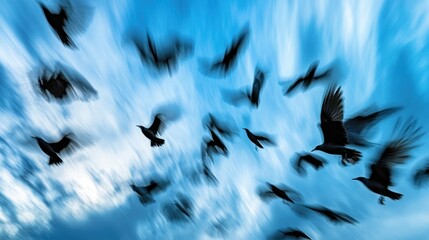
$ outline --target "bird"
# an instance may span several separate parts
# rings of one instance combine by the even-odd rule
[[[57,64],[56,69],[52,72],[46,68],[44,68],[42,72],[38,77],[37,89],[39,90],[38,93],[41,93],[44,98],[49,101],[52,99],[58,102],[65,103],[69,101],[78,99],[83,101],[87,101],[91,99],[96,99],[98,96],[98,92],[81,74],[74,70],[61,64]]]
[[[298,154],[297,159],[293,162],[295,170],[300,174],[305,174],[306,172],[304,166],[303,168],[303,164],[304,162],[310,165],[315,169],[317,170],[322,167],[328,162],[324,159],[309,153],[306,154]]]
[[[164,190],[170,185],[169,181],[163,181],[161,180],[157,181],[152,179],[147,186],[136,186],[135,184],[131,184],[130,186],[133,191],[139,196],[139,200],[143,205],[147,205],[154,202],[153,195],[154,194]]]
[[[137,125],[141,130],[144,136],[150,140],[150,143],[151,147],[158,147],[162,146],[165,142],[165,140],[161,138],[157,137],[163,130],[165,127],[165,125],[162,119],[164,117],[159,113],[155,115],[155,116],[151,126],[147,128],[141,125]]]
[[[266,182],[266,186],[269,190],[263,189],[259,189],[258,191],[258,195],[263,199],[268,199],[273,197],[277,197],[283,200],[283,202],[288,203],[294,203],[296,202],[292,199],[291,195],[295,196],[293,198],[301,198],[300,194],[292,189],[289,188],[283,185],[281,186],[277,186],[268,182]]]
[[[41,8],[48,23],[61,41],[64,45],[72,49],[77,49],[76,45],[71,38],[71,35],[76,34],[82,32],[87,28],[88,24],[91,19],[93,15],[92,7],[77,2],[73,2],[73,6],[68,0],[66,4],[60,5],[59,11],[55,13],[50,10],[44,4],[40,3],[39,4]]]
[[[252,143],[256,146],[256,150],[258,147],[262,149],[264,147],[261,142],[262,142],[274,145],[275,144],[274,141],[269,138],[265,136],[257,135],[253,134],[249,129],[245,128],[243,128],[245,131],[247,135],[247,136]]]
[[[37,142],[40,148],[45,154],[49,156],[49,160],[48,165],[60,165],[64,162],[63,161],[59,156],[58,154],[65,151],[70,150],[71,150],[77,147],[77,143],[71,138],[71,134],[65,134],[58,142],[50,143],[46,142],[45,140],[41,138],[36,136],[32,136]]]
[[[208,69],[209,72],[218,71],[220,71],[220,73],[225,74],[229,73],[232,67],[236,64],[239,54],[242,50],[249,36],[250,30],[249,32],[249,27],[247,25],[243,27],[241,31],[236,38],[232,40],[231,46],[230,46],[226,49],[222,58],[214,61],[212,64],[209,64]]]
[[[343,122],[343,100],[341,87],[337,88],[332,84],[325,93],[320,116],[320,126],[323,134],[324,140],[323,144],[316,146],[311,152],[318,150],[330,154],[342,156],[341,164],[346,165],[347,163],[356,164],[361,159],[362,153],[354,149],[348,148],[345,146],[350,143]]]
[[[157,50],[156,46],[152,37],[148,32],[146,36],[148,47],[148,51],[137,38],[134,38],[134,42],[142,60],[143,61],[150,64],[154,67],[159,71],[165,69],[167,69],[171,77],[172,71],[176,68],[179,58],[191,54],[193,51],[193,44],[189,41],[187,41],[178,37],[174,37],[171,43],[161,51]]]
[[[304,89],[304,90],[308,89],[310,85],[314,84],[316,81],[320,81],[330,76],[332,72],[332,68],[330,68],[326,70],[322,73],[316,75],[316,71],[318,67],[319,63],[317,60],[316,62],[312,63],[309,67],[306,74],[297,78],[293,84],[284,92],[284,96],[289,94],[299,86],[301,85]]]
[[[396,107],[389,107],[391,108],[380,109],[382,110],[371,111],[368,109],[363,110],[351,117],[345,120],[344,124],[345,130],[346,128],[349,144],[358,146],[363,147],[367,147],[373,145],[365,139],[364,134],[366,132],[372,127],[379,122],[385,118],[395,113],[402,108]]]
[[[207,164],[203,163],[203,174],[206,180],[215,184],[219,183],[218,182],[217,178],[215,176],[210,168]]]
[[[406,124],[405,124],[398,121],[395,126],[397,137],[387,142],[381,149],[380,154],[375,157],[376,161],[369,165],[369,171],[370,173],[369,178],[359,177],[353,179],[361,182],[371,191],[379,195],[380,195],[378,202],[379,204],[384,205],[384,197],[387,197],[393,200],[399,200],[404,195],[390,190],[389,187],[393,186],[392,175],[392,168],[397,165],[405,163],[411,159],[410,151],[417,147],[417,143],[422,135],[421,127],[417,126],[416,120],[409,119]]]
[[[289,238],[302,239],[306,239],[311,240],[311,238],[306,234],[302,231],[298,229],[290,228],[286,228],[288,229],[280,230],[279,231],[283,237]]]
[[[164,208],[165,213],[169,220],[174,221],[182,221],[191,220],[193,216],[193,204],[191,200],[185,195],[181,193],[180,193],[176,195],[176,200],[174,200],[171,204],[167,204]]]
[[[228,152],[229,153],[227,148],[221,139],[213,130],[214,129],[209,129],[211,134],[211,140],[206,140],[205,142],[206,148],[205,148],[207,153],[210,157],[212,156],[211,154],[212,152],[217,153],[223,154],[224,156],[228,156]]]
[[[323,206],[317,205],[319,206],[301,205],[302,206],[315,212],[326,218],[330,221],[334,223],[345,223],[354,224],[358,223],[358,221],[347,214],[332,210]]]
[[[260,101],[260,94],[265,82],[266,74],[266,73],[259,68],[255,69],[253,85],[251,90],[247,89],[242,91],[223,91],[224,99],[227,101],[233,104],[233,105],[237,105],[245,101],[249,103],[252,107],[258,108]]]
[[[208,113],[206,117],[204,118],[203,122],[204,126],[217,131],[221,136],[226,137],[231,137],[236,134],[236,133],[233,128],[233,127],[229,126],[231,125],[225,121],[222,121],[216,117],[211,113]]]
[[[425,165],[415,171],[412,176],[412,179],[414,186],[418,187],[422,187],[426,185],[427,185],[429,178],[429,159],[426,159]]]

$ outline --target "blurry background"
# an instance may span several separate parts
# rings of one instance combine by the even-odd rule
[[[391,188],[405,195],[399,202],[387,200],[385,206],[377,205],[377,196],[351,178],[367,175],[367,163],[372,161],[378,146],[363,152],[363,160],[357,165],[345,167],[338,165],[340,158],[322,154],[330,163],[317,172],[310,168],[306,177],[298,176],[291,166],[290,158],[297,152],[311,150],[323,140],[318,126],[324,87],[318,86],[289,97],[284,97],[279,82],[290,82],[307,71],[308,66],[317,59],[322,67],[334,62],[341,64],[346,117],[369,106],[402,106],[401,115],[414,117],[428,131],[429,77],[429,3],[425,1],[211,1],[164,0],[92,1],[93,15],[85,32],[73,38],[79,49],[75,50],[63,46],[49,26],[37,1],[16,0],[1,2],[0,14],[0,239],[264,239],[279,228],[298,227],[315,239],[422,239],[427,238],[429,189],[414,189],[410,183],[412,169],[419,166],[427,151],[424,145],[413,152],[414,159],[397,172],[397,185]],[[46,101],[34,91],[34,70],[42,64],[51,65],[59,62],[74,69],[84,76],[98,92],[98,99],[85,102],[79,101],[63,104]],[[240,136],[226,143],[230,152],[229,157],[216,157],[212,170],[219,182],[216,187],[193,178],[201,164],[200,149],[203,136],[209,136],[201,121],[208,112],[227,115],[235,120]],[[172,35],[179,34],[194,42],[194,55],[180,62],[176,72],[152,74],[128,38],[130,31],[144,35],[149,31],[157,44],[167,43]],[[305,202],[324,205],[348,213],[360,222],[356,225],[335,225],[319,217],[301,217],[280,201],[262,202],[256,193],[256,188],[264,181],[287,184],[301,193]],[[249,42],[232,72],[223,78],[208,77],[198,69],[200,59],[221,56],[232,40],[247,23],[250,29]],[[90,140],[73,154],[65,157],[63,166],[50,166],[31,135],[39,135],[51,139],[56,139],[65,128]],[[136,125],[150,125],[154,108],[169,102],[175,102],[183,110],[181,118],[168,126],[162,136],[166,141],[165,146],[153,149]],[[221,89],[238,89],[252,84],[255,66],[262,66],[268,73],[259,108],[235,107],[222,100]],[[156,204],[142,206],[129,184],[144,185],[153,177],[168,178],[173,184],[156,198]],[[179,193],[185,193],[194,203],[194,217],[190,222],[170,222],[162,210]],[[244,134],[243,127],[273,135],[278,145],[257,151]],[[390,138],[395,117],[379,125],[371,140],[381,144]],[[45,0],[46,5],[55,9],[57,2]],[[429,136],[425,135],[422,143],[428,142]]]

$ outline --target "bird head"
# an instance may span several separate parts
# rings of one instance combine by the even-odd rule
[[[356,178],[351,179],[353,180],[357,180],[362,182],[366,179],[363,177],[358,177]]]
[[[315,147],[311,152],[313,152],[317,150],[321,150],[321,148],[322,150],[321,145],[319,145]]]
[[[250,131],[246,128],[243,128],[243,130],[245,130],[246,132]]]
[[[140,125],[135,125],[141,129],[145,128],[144,127]]]

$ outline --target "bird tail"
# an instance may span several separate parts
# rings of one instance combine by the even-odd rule
[[[402,194],[391,191],[388,191],[386,195],[393,200],[397,200],[401,199],[402,195],[403,196]]]
[[[63,160],[56,154],[51,156],[50,155],[49,161],[49,165],[59,165],[63,163]]]
[[[158,147],[162,146],[165,142],[165,140],[160,138],[153,138],[155,139],[151,140],[151,145],[152,147],[156,146]]]
[[[347,165],[347,163],[354,164],[355,164],[359,161],[362,156],[361,152],[358,151],[353,149],[346,148],[342,155],[342,163],[343,165]]]

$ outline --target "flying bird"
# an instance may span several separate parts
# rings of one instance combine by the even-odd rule
[[[258,190],[258,194],[263,200],[273,198],[273,197],[277,197],[283,200],[283,202],[288,203],[294,203],[296,202],[292,199],[295,198],[301,199],[301,196],[299,193],[288,187],[283,185],[281,186],[277,186],[267,182],[265,187],[269,189],[262,189],[262,188]]]
[[[157,181],[153,180],[151,180],[149,184],[145,186],[136,186],[135,184],[131,184],[130,186],[134,192],[138,195],[139,199],[139,200],[143,205],[147,205],[154,202],[155,201],[153,197],[153,195],[164,190],[170,185],[170,181],[161,180]]]
[[[429,181],[429,159],[426,159],[426,161],[425,165],[420,168],[416,170],[412,176],[412,178],[414,186],[418,187],[422,187],[426,185]]]
[[[249,130],[247,128],[243,128],[246,132],[247,136],[252,143],[256,146],[256,148],[257,150],[257,147],[262,148],[264,148],[265,147],[261,144],[264,143],[265,143],[273,145],[276,143],[268,137],[267,136],[263,136],[259,134],[257,135],[253,133]]]
[[[162,146],[165,142],[165,140],[161,138],[157,137],[157,135],[161,134],[165,127],[165,124],[163,120],[163,116],[159,113],[155,115],[155,116],[151,126],[148,128],[145,127],[140,125],[137,125],[141,130],[144,136],[148,138],[150,141],[151,147],[158,147]]]
[[[326,160],[313,154],[308,153],[306,154],[297,154],[297,157],[295,161],[293,161],[293,164],[296,171],[301,175],[306,173],[306,171],[303,165],[305,163],[309,164],[310,165],[315,169],[318,170],[318,169],[323,167],[327,162]]]
[[[215,176],[210,168],[207,164],[203,163],[203,174],[206,180],[215,184],[219,183],[218,182],[217,178]]]
[[[193,45],[190,41],[177,37],[172,37],[171,43],[167,46],[160,50],[157,48],[153,39],[148,32],[146,36],[147,40],[148,49],[144,47],[141,41],[134,37],[134,43],[139,53],[142,60],[147,63],[154,67],[159,71],[166,68],[171,76],[173,70],[177,67],[178,62],[180,58],[190,55],[193,51]]]
[[[316,71],[318,67],[318,61],[312,63],[309,67],[306,74],[302,76],[298,77],[298,79],[284,92],[284,96],[289,94],[299,86],[302,86],[304,90],[308,89],[310,86],[316,82],[319,82],[330,76],[332,72],[332,69],[330,68],[326,70],[322,73],[316,75]]]
[[[186,196],[182,194],[178,194],[176,199],[173,203],[169,204],[167,204],[164,208],[165,213],[169,220],[174,221],[182,221],[191,220],[193,216],[193,204],[191,200]]]
[[[211,140],[205,140],[206,150],[207,153],[211,158],[212,154],[211,156],[212,153],[223,154],[224,156],[228,156],[228,150],[227,148],[219,136],[211,129],[210,130],[211,136]]]
[[[421,127],[418,127],[416,121],[410,119],[407,124],[399,125],[398,123],[395,127],[399,136],[385,144],[376,160],[369,167],[370,174],[369,178],[359,177],[353,179],[361,182],[371,191],[380,195],[379,204],[384,205],[384,197],[387,197],[393,200],[399,200],[402,196],[402,194],[391,191],[388,187],[393,186],[392,177],[392,168],[396,165],[403,164],[410,160],[411,158],[410,152],[417,147],[417,142],[420,138],[422,136]]]
[[[225,74],[229,73],[232,67],[235,66],[240,52],[242,51],[247,40],[249,36],[249,30],[248,26],[245,26],[234,40],[232,41],[231,46],[226,49],[224,55],[220,59],[214,60],[214,62],[210,64],[209,65],[205,71],[212,72],[216,71],[220,71],[220,73]]]
[[[241,103],[246,102],[250,103],[251,106],[258,108],[260,100],[260,94],[265,82],[266,74],[265,72],[258,68],[255,69],[253,85],[251,90],[247,89],[242,91],[233,90],[235,91],[223,91],[224,99],[234,105],[237,105]]]
[[[345,146],[350,143],[343,122],[343,100],[341,87],[336,88],[331,85],[325,94],[320,115],[321,121],[320,125],[323,134],[324,140],[323,144],[316,146],[312,151],[318,150],[330,154],[342,156],[342,164],[345,165],[348,163],[355,164],[361,159],[361,152],[354,149],[348,148]]]
[[[287,228],[289,229],[279,230],[279,231],[285,239],[286,238],[302,239],[306,239],[311,240],[311,238],[306,234],[302,231],[298,229],[291,228]]]
[[[73,150],[77,147],[77,143],[71,138],[71,134],[65,134],[58,142],[50,143],[47,142],[43,139],[39,137],[34,136],[31,138],[34,138],[37,142],[40,148],[45,154],[49,156],[49,160],[48,164],[51,165],[59,165],[63,163],[63,161],[59,156],[60,152],[65,152]]]
[[[75,44],[71,38],[71,35],[76,34],[83,31],[87,28],[88,23],[92,17],[92,8],[81,4],[76,4],[76,1],[72,6],[68,0],[67,2],[67,6],[60,6],[58,12],[53,12],[43,4],[39,3],[42,9],[46,19],[49,24],[58,37],[65,46],[72,48],[77,48]]]
[[[207,116],[205,116],[203,120],[203,124],[210,129],[216,130],[221,136],[226,137],[231,137],[236,134],[234,127],[231,126],[231,122],[229,120],[229,122],[221,120],[213,115],[212,113],[208,113]]]
[[[334,223],[344,223],[355,224],[359,222],[347,214],[335,211],[332,210],[323,206],[318,205],[320,206],[301,205],[304,207],[311,210],[316,213],[317,213],[326,218],[330,221]]]

